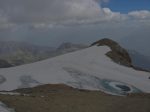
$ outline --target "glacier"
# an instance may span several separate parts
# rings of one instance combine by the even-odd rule
[[[105,54],[111,50],[108,46],[93,46],[84,49],[66,54],[52,58],[46,60],[33,63],[10,68],[4,68],[0,69],[0,91],[4,91],[2,90],[8,91],[20,88],[24,88],[33,87],[38,85],[49,84],[64,84],[80,89],[95,90],[99,90],[107,93],[114,94],[123,94],[135,92],[141,92],[150,93],[150,83],[149,76],[150,78],[150,73],[142,71],[138,71],[130,67],[128,67],[115,63],[108,57]]]

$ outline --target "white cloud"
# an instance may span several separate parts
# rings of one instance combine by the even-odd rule
[[[13,0],[13,2],[12,2],[9,0],[2,1],[0,1],[0,6],[10,18],[9,19],[14,22],[53,22],[57,22],[64,21],[72,19],[77,20],[90,19],[102,16],[103,15],[101,10],[102,10],[97,1],[93,0]]]
[[[9,21],[18,24],[30,23],[33,24],[39,24],[38,26],[44,26],[40,24],[83,24],[95,23],[103,21],[118,20],[122,19],[122,15],[119,13],[113,12],[108,8],[103,8],[100,6],[100,2],[108,1],[106,0],[1,0],[0,3],[0,7],[7,16]]]
[[[100,38],[107,38],[118,39],[122,38],[125,43],[125,40],[131,41],[135,44],[130,44],[132,45],[136,44],[136,40],[139,39],[139,41],[143,40],[144,41],[142,45],[146,47],[139,47],[146,49],[149,44],[149,39],[150,31],[149,33],[150,25],[150,11],[145,10],[139,11],[132,11],[127,14],[123,14],[119,12],[113,12],[110,8],[101,8],[100,2],[109,2],[109,0],[0,0],[0,40],[12,40],[10,39],[18,40],[27,40],[32,42],[47,43],[47,45],[52,44],[57,44],[64,41],[73,40],[79,42],[84,42],[96,40]],[[134,38],[134,40],[131,39]],[[149,52],[150,51],[144,51]],[[128,46],[128,42],[127,43]]]
[[[142,11],[133,11],[128,13],[128,15],[134,18],[135,19],[150,19],[150,11],[144,10],[140,10]]]
[[[0,16],[0,21],[1,27],[6,25],[7,26],[12,26],[9,24],[19,24],[17,25],[24,24],[28,24],[32,25],[36,28],[46,28],[44,27],[52,28],[53,26],[62,24],[63,25],[72,25],[91,24],[95,24],[103,22],[114,21],[118,21],[122,22],[125,20],[129,20],[129,18],[140,19],[150,19],[150,12],[145,10],[143,11],[136,11],[130,12],[127,14],[122,14],[119,12],[114,12],[110,10],[112,9],[106,8],[102,8],[100,4],[100,2],[109,2],[109,0],[0,0],[0,11],[1,9]]]
[[[121,12],[113,12],[108,8],[103,8],[103,9],[105,16],[105,20],[111,20],[109,21],[113,20],[118,21],[127,19],[127,16],[124,14],[119,13]]]

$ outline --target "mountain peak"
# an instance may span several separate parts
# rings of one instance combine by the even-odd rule
[[[110,47],[111,51],[105,54],[108,56],[109,57],[110,57],[113,61],[122,65],[124,65],[130,67],[132,66],[132,61],[127,51],[127,50],[122,47],[116,42],[110,39],[106,38],[105,38],[103,39],[102,39],[93,43],[93,44],[90,45],[93,46],[95,45],[100,46],[106,46]]]

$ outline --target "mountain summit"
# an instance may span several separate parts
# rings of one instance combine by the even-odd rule
[[[104,38],[106,39],[102,39],[93,43],[93,44],[90,45],[93,46],[95,45],[100,46],[106,46],[110,47],[111,51],[110,51],[105,54],[109,57],[115,62],[119,64],[131,67],[132,66],[132,62],[130,57],[127,51],[123,48],[116,42],[110,39]]]
[[[116,58],[118,63],[122,63],[130,66],[131,61],[126,51],[117,44],[110,40],[104,39],[95,43],[90,47],[80,50],[51,58],[46,60],[20,66],[4,69],[0,69],[0,90],[12,90],[20,88],[26,88],[33,87],[38,85],[51,84],[65,84],[72,87],[80,89],[95,90],[99,90],[110,94],[121,95],[125,95],[125,94],[141,92],[150,93],[150,85],[149,81],[150,74],[147,72],[134,70],[132,67],[123,66],[111,60]],[[114,57],[112,58],[110,59],[106,54]],[[122,62],[123,59],[126,62]],[[118,59],[119,56],[119,61]]]

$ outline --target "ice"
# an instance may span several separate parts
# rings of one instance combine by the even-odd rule
[[[6,108],[6,104],[5,106],[1,101],[0,104],[0,112],[16,112],[14,110],[7,107]]]
[[[98,85],[98,79],[102,79],[113,80],[117,82],[121,82],[135,87],[144,92],[149,93],[150,93],[150,81],[148,78],[150,77],[150,73],[142,71],[137,71],[132,68],[126,67],[115,63],[109,58],[105,55],[106,53],[110,51],[110,48],[106,46],[94,46],[82,50],[55,57],[53,58],[38,62],[34,63],[11,68],[0,69],[0,90],[13,90],[22,87],[30,87],[43,84],[57,84],[62,83],[70,85],[75,86],[78,88],[87,89],[97,90],[101,90],[101,85]],[[80,73],[80,77],[78,76]]]

